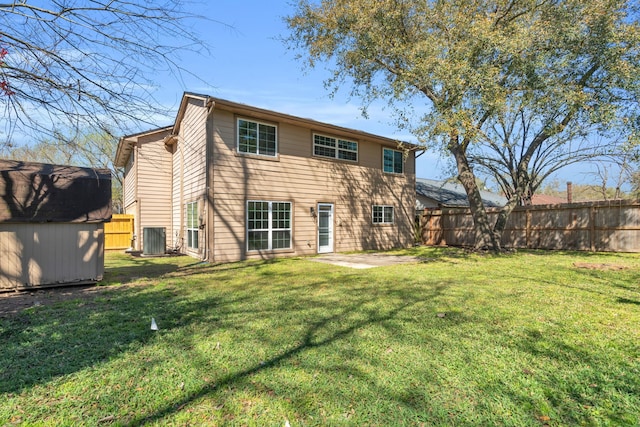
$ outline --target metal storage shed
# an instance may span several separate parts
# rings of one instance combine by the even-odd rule
[[[66,284],[92,283],[101,280],[104,272],[104,223],[111,219],[111,175],[108,169],[96,169],[15,161],[0,160],[0,292]]]

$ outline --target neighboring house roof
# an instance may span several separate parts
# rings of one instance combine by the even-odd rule
[[[464,207],[469,206],[468,200],[465,189],[461,184],[428,179],[416,178],[416,207],[419,211],[425,208],[448,207]],[[502,206],[508,202],[506,198],[497,194],[486,191],[480,191],[485,207],[498,207]]]
[[[567,203],[567,199],[560,197],[541,194],[534,194],[531,199],[532,205],[537,205],[558,204]]]

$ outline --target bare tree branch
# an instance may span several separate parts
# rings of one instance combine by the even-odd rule
[[[142,121],[154,126],[153,116],[168,113],[155,98],[159,83],[155,80],[160,73],[169,73],[179,80],[190,71],[179,62],[179,54],[189,52],[207,52],[207,47],[192,30],[194,20],[203,18],[187,11],[188,1],[154,0],[142,2],[119,0],[59,0],[50,4],[17,1],[0,4],[0,46],[8,52],[0,69],[0,80],[6,81],[13,94],[9,96],[0,96],[0,103],[4,116],[4,129],[0,129],[0,155],[4,144],[11,143],[15,135],[40,136],[52,135],[59,130],[112,128],[121,133],[127,132]]]

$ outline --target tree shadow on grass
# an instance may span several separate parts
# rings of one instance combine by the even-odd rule
[[[281,312],[284,306],[289,310],[304,310],[310,307],[323,308],[333,307],[334,314],[315,318],[304,324],[303,333],[292,337],[290,345],[287,349],[245,369],[225,375],[178,400],[172,402],[151,414],[143,414],[127,423],[128,426],[137,426],[160,421],[180,411],[188,405],[214,393],[242,384],[249,378],[258,373],[285,365],[304,353],[330,346],[338,341],[350,338],[357,331],[376,324],[386,328],[386,323],[398,319],[402,313],[428,298],[435,298],[446,286],[432,287],[429,294],[390,289],[385,290],[373,289],[368,286],[350,287],[353,297],[353,303],[343,303],[337,308],[333,302],[327,302],[325,307],[318,307],[318,300],[311,297],[305,298],[303,293],[297,293],[294,301],[292,297],[280,299],[277,306],[271,313]],[[397,301],[389,307],[381,308],[376,304],[382,297]],[[461,315],[456,318],[448,320],[455,323],[466,321]],[[398,332],[391,328],[390,333]],[[358,314],[355,318],[354,313]]]
[[[176,271],[183,267],[182,263],[176,261],[175,257],[165,258],[153,258],[131,257],[125,266],[113,265],[106,265],[103,279],[99,285],[108,285],[118,283],[129,283],[141,278],[150,279],[154,279]]]
[[[166,278],[160,286],[131,285],[109,287],[92,299],[74,300],[47,307],[33,307],[6,321],[0,320],[0,360],[7,361],[0,369],[0,393],[17,393],[104,363],[120,360],[125,353],[135,353],[162,340],[162,348],[170,348],[182,357],[190,359],[193,366],[211,366],[212,353],[198,351],[202,336],[211,342],[218,333],[244,337],[241,346],[254,339],[267,354],[260,359],[248,358],[232,363],[226,373],[222,371],[212,381],[162,403],[157,409],[131,413],[128,417],[118,413],[117,422],[138,425],[162,421],[202,398],[230,388],[249,387],[252,375],[294,363],[301,355],[351,340],[365,340],[358,336],[359,331],[374,326],[392,336],[402,335],[401,323],[412,321],[416,308],[423,304],[431,310],[430,302],[448,289],[447,282],[432,285],[381,283],[372,283],[366,274],[357,274],[348,269],[321,269],[318,277],[301,277],[299,269],[289,271],[285,263],[276,275],[271,270],[262,270],[264,262],[221,266],[197,265],[167,266],[153,270],[152,261],[148,266],[160,277]],[[453,313],[445,319],[433,319],[445,327],[472,321],[460,313]],[[273,326],[283,327],[290,338],[273,339],[270,335]],[[150,319],[155,316],[162,330],[158,334],[150,330]],[[246,270],[249,282],[238,281],[236,276]],[[386,391],[378,388],[370,377],[368,386],[382,394]],[[191,293],[196,288],[208,289],[206,293]],[[357,366],[353,375],[371,375],[366,372],[357,373]],[[218,291],[216,285],[226,283],[223,289]],[[168,362],[159,355],[158,363]],[[101,395],[109,395],[109,390],[102,390]],[[398,401],[390,393],[389,400]],[[112,397],[117,403],[118,393]]]
[[[34,306],[23,311],[14,317],[0,321],[0,358],[3,362],[0,372],[0,393],[18,392],[33,385],[45,383],[56,377],[69,374],[112,358],[128,348],[146,343],[152,336],[150,329],[150,308],[177,298],[169,290],[145,294],[142,288],[121,287],[111,290],[107,293],[94,294],[91,298],[72,300],[50,306]]]
[[[637,425],[639,418],[636,409],[629,406],[629,399],[640,394],[640,377],[631,373],[638,371],[638,365],[633,355],[622,352],[608,351],[579,344],[567,343],[563,337],[537,330],[530,330],[510,343],[511,347],[521,352],[532,355],[538,360],[552,360],[554,369],[541,372],[533,371],[526,374],[530,376],[529,382],[535,383],[546,390],[545,398],[554,408],[556,422],[567,425],[601,424],[624,425]],[[517,393],[511,390],[513,401],[533,407],[538,403],[525,393]],[[595,419],[589,408],[600,407]],[[508,384],[504,384],[505,388],[511,389]]]

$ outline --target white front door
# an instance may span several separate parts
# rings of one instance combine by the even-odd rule
[[[318,241],[318,253],[330,253],[334,251],[333,236],[333,211],[334,207],[333,204],[328,204],[320,203],[318,206],[318,233],[317,237]]]

